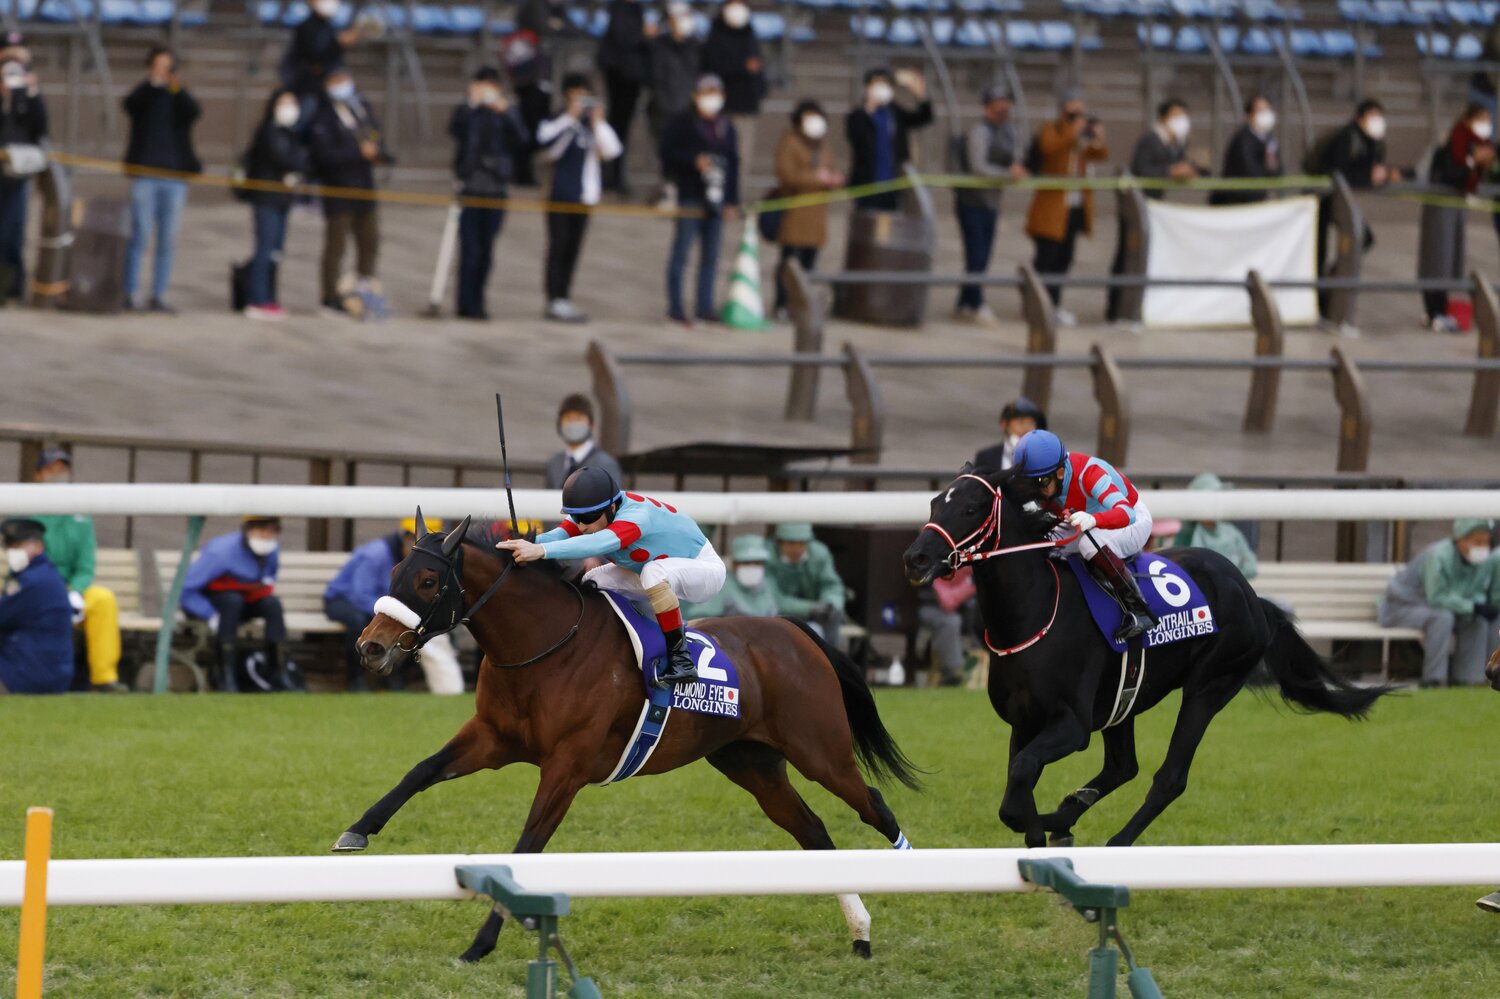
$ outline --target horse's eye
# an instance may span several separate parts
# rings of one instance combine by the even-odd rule
[[[429,578],[425,580],[420,584],[419,588],[425,590],[432,589],[435,585],[435,579]]]
[[[966,514],[972,516],[977,515],[980,511],[981,507],[977,504],[970,504],[966,509]]]

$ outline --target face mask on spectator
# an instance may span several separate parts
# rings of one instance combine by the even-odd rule
[[[878,80],[871,83],[867,88],[866,93],[868,98],[877,105],[882,106],[890,104],[894,97],[894,90],[891,84],[882,80]]]
[[[808,138],[815,141],[820,140],[827,135],[827,119],[820,115],[810,114],[803,117],[801,127],[803,134]]]
[[[501,100],[501,95],[499,89],[492,86],[479,88],[479,98],[481,106],[489,106],[497,103]]]
[[[332,20],[338,13],[341,5],[339,0],[316,0],[313,6],[317,13],[326,19]]]
[[[1493,131],[1492,123],[1488,119],[1484,119],[1471,123],[1471,129],[1476,137],[1482,141],[1487,141],[1492,137]]]
[[[52,484],[64,484],[71,483],[73,478],[70,469],[58,472],[45,474],[41,477],[43,483]]]
[[[18,574],[26,569],[30,563],[30,555],[23,549],[16,547],[6,549],[6,558],[9,569],[13,573]]]
[[[576,445],[586,441],[592,436],[592,426],[588,420],[568,420],[562,422],[559,429],[560,435],[566,443]]]
[[[736,566],[735,571],[735,577],[739,584],[747,589],[756,589],[764,582],[766,570],[764,564],[752,563]]]
[[[256,556],[265,557],[276,551],[279,546],[278,540],[274,538],[250,534],[247,538],[247,546]]]
[[[345,80],[328,86],[327,91],[328,95],[333,99],[339,101],[347,101],[353,98],[355,94],[355,87],[353,81]]]
[[[1190,120],[1186,114],[1177,114],[1169,117],[1165,123],[1168,131],[1178,143],[1184,143],[1190,131]]]
[[[694,19],[690,13],[679,16],[672,17],[672,26],[675,33],[680,36],[685,37],[693,34],[695,27]]]
[[[724,103],[724,97],[722,93],[714,92],[709,92],[698,95],[695,99],[695,104],[699,111],[706,116],[711,117],[716,116],[722,110]]]
[[[1481,565],[1490,558],[1492,550],[1488,545],[1475,545],[1470,547],[1465,557],[1468,562],[1473,565]]]
[[[728,3],[723,9],[723,17],[726,24],[733,28],[737,29],[745,27],[750,19],[750,11],[744,3]]]
[[[1252,120],[1252,127],[1261,134],[1268,134],[1274,129],[1276,122],[1276,116],[1274,111],[1265,109],[1255,113]]]
[[[296,103],[288,102],[279,102],[274,108],[274,121],[276,125],[285,128],[290,128],[298,123],[300,116],[300,109]]]
[[[1366,118],[1362,128],[1366,135],[1374,141],[1380,141],[1385,137],[1387,128],[1386,120],[1380,115],[1372,115]]]
[[[6,64],[0,74],[0,79],[7,90],[14,91],[25,89],[27,85],[27,73],[24,67],[17,63],[12,62]]]

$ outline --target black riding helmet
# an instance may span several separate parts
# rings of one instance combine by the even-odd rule
[[[1023,395],[1006,404],[1000,415],[1000,421],[1004,423],[1018,417],[1030,417],[1035,420],[1037,429],[1047,430],[1047,421],[1045,413],[1035,402]]]
[[[580,523],[593,523],[601,511],[612,518],[618,503],[623,499],[623,492],[611,473],[606,469],[595,466],[585,466],[572,473],[565,482],[562,493],[562,512]]]

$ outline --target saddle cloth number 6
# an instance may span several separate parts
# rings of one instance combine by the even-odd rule
[[[1185,606],[1191,600],[1191,590],[1181,577],[1170,571],[1170,565],[1163,561],[1152,562],[1149,570],[1150,580],[1161,598],[1171,607],[1178,608]]]

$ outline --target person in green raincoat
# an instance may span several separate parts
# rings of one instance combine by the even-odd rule
[[[1247,579],[1253,579],[1258,573],[1258,559],[1248,540],[1240,529],[1232,523],[1220,521],[1185,521],[1172,543],[1178,547],[1196,547],[1215,551],[1233,563]],[[1189,490],[1220,491],[1227,488],[1220,478],[1212,473],[1202,473],[1189,482]]]
[[[843,621],[846,596],[845,587],[836,570],[832,554],[826,545],[815,540],[811,523],[782,523],[774,531],[776,550],[767,568],[781,594],[784,613],[806,620],[833,646],[839,647],[839,629]]]
[[[1393,577],[1378,607],[1378,623],[1388,627],[1411,627],[1423,630],[1424,659],[1421,686],[1477,685],[1485,682],[1484,669],[1487,659],[1496,646],[1496,620],[1500,615],[1500,563],[1492,553],[1493,521],[1475,518],[1455,520],[1450,537],[1427,547]]]
[[[766,571],[770,553],[764,538],[757,535],[743,535],[734,539],[731,549],[731,570],[718,594],[706,602],[688,605],[684,616],[691,618],[730,616],[768,617],[786,613],[782,595]]]

